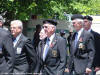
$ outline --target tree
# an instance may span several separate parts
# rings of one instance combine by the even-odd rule
[[[0,8],[1,6],[0,10],[1,12],[0,13],[2,13],[6,11],[6,15],[4,15],[7,19],[11,20],[15,19],[28,20],[30,16],[31,13],[34,13],[35,9],[34,6],[35,8],[36,4],[33,0],[29,0],[27,3],[27,0],[1,0],[0,3]]]
[[[66,19],[65,15],[64,17],[64,12],[66,12],[68,14],[77,14],[77,13],[85,15],[93,15],[100,14],[100,8],[99,10],[100,4],[100,0],[0,0],[0,13],[2,13],[6,12],[7,13],[3,16],[5,17],[9,20],[18,19],[25,20],[29,20],[29,19],[32,14],[36,15],[40,15],[41,18],[49,18],[62,19]]]

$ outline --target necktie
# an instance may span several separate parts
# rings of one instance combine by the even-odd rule
[[[48,37],[46,43],[43,53],[43,62],[45,60],[47,53],[49,49],[49,45],[50,39]]]
[[[13,47],[15,47],[16,42],[16,38],[13,37],[12,41],[13,39]]]
[[[17,39],[15,37],[12,38],[13,42]]]
[[[78,33],[76,31],[75,36],[75,47],[76,47],[78,40]]]

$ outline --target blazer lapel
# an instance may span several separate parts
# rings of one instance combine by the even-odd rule
[[[50,45],[49,44],[49,49],[47,53],[47,55],[45,59],[46,61],[47,57],[48,59],[49,53],[53,48],[53,46],[54,48],[57,42],[57,36],[55,35]]]
[[[39,58],[42,62],[43,60],[43,52],[45,44],[46,39],[42,40],[41,40],[38,47],[37,53],[39,56]]]
[[[71,41],[71,49],[72,47],[71,51],[73,55],[75,51],[76,51],[75,44],[75,32],[72,36]]]
[[[80,39],[84,40],[84,30],[83,30],[78,40],[76,47],[76,49],[79,47]]]
[[[39,54],[41,59],[43,60],[43,52],[45,44],[45,40],[42,40],[40,43]]]
[[[21,42],[23,37],[22,33],[18,41],[17,40],[17,44],[15,46],[15,50]]]
[[[52,41],[50,45],[50,48],[56,47],[55,46],[57,42],[57,37],[56,34]]]

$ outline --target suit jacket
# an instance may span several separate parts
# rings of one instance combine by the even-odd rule
[[[42,75],[63,75],[64,70],[66,65],[67,55],[66,43],[65,39],[62,38],[55,35],[55,37],[54,37],[49,49],[47,55],[45,59],[45,60],[44,62],[42,57],[43,57],[42,53],[43,55],[43,50],[45,43],[44,41],[40,41],[38,48],[38,61],[36,69],[36,71],[34,71],[39,73],[40,71],[44,74]]]
[[[16,58],[14,68],[14,74],[16,72],[20,72],[24,73],[28,72],[29,68],[29,66],[31,63],[30,62],[34,63],[33,64],[33,67],[35,67],[36,62],[36,58],[35,49],[34,51],[33,47],[31,43],[31,40],[26,37],[22,34],[21,35],[17,43],[14,48],[15,50],[15,55],[16,53],[15,58]]]
[[[93,67],[100,67],[100,34],[92,30],[91,31],[92,35],[94,36],[94,40],[95,50],[95,54],[93,62]]]
[[[14,49],[13,48],[12,37],[9,31],[3,30],[5,29],[0,28],[0,74],[3,73],[8,73],[8,74],[9,75],[10,72],[11,74],[13,71],[14,62],[15,56]]]
[[[68,63],[70,71],[74,70],[72,69],[75,68],[73,69],[77,72],[75,73],[81,74],[79,73],[84,73],[86,69],[87,68],[91,68],[94,56],[95,52],[94,45],[94,39],[92,35],[90,34],[92,33],[87,32],[89,31],[83,30],[83,32],[81,34],[77,44],[75,48],[74,42],[75,40],[75,34],[72,35],[71,43],[71,47],[70,54],[69,63]]]

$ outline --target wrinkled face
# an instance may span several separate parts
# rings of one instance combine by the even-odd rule
[[[50,37],[54,31],[55,30],[54,25],[52,25],[48,23],[46,24],[44,24],[43,27],[45,32],[48,38],[49,37]]]
[[[89,20],[85,19],[84,20],[84,29],[89,30],[91,28],[91,24],[92,24]]]
[[[73,26],[77,32],[78,31],[82,28],[82,27],[81,23],[79,21],[75,20],[72,21]]]
[[[17,37],[22,31],[21,27],[20,27],[16,24],[11,24],[10,26],[11,34],[15,37]]]

